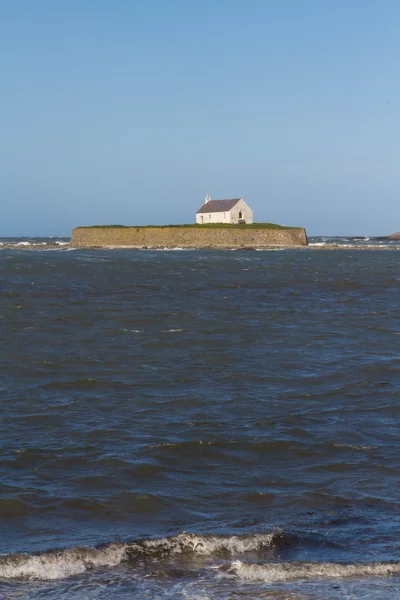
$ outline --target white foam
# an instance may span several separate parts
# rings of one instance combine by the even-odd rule
[[[64,578],[82,573],[93,568],[104,566],[115,566],[121,563],[126,557],[127,544],[111,544],[102,548],[75,548],[68,550],[50,552],[36,555],[31,555],[23,554],[6,557],[0,557],[0,577],[5,578],[24,578],[46,580],[52,580]]]
[[[162,252],[167,251],[183,251],[192,250],[192,248],[173,247],[156,248],[152,248],[150,247],[145,249],[160,251]]]
[[[113,543],[97,548],[73,548],[65,550],[57,550],[39,554],[20,554],[0,556],[0,578],[22,578],[46,580],[56,580],[83,573],[94,568],[116,566],[125,561],[167,555],[175,555],[185,553],[193,553],[197,555],[209,555],[220,552],[236,554],[273,547],[275,536],[280,532],[242,536],[203,536],[184,532],[174,537],[142,540],[135,543]]]
[[[273,247],[269,248],[254,248],[255,251],[262,252],[273,252],[280,251],[288,249],[288,247]]]
[[[210,535],[204,536],[183,532],[176,536],[168,538],[154,539],[145,540],[137,544],[132,544],[129,549],[134,552],[147,554],[156,553],[179,554],[190,551],[202,555],[210,555],[219,552],[228,552],[232,554],[239,554],[273,547],[274,539],[280,532],[276,531],[265,534],[257,534],[241,536],[235,535],[230,536]]]
[[[308,248],[313,248],[324,247],[331,250],[377,250],[394,249],[398,249],[398,247],[390,246],[390,244],[383,244],[383,242],[379,242],[378,244],[370,244],[348,243],[337,243],[336,241],[332,241],[327,243],[316,242],[312,242],[308,244]]]
[[[359,450],[363,450],[367,451],[369,450],[373,450],[377,448],[377,446],[369,445],[356,445],[341,443],[334,443],[334,446],[340,448],[345,448]]]
[[[168,333],[177,332],[181,332],[185,330],[181,329],[177,328],[179,329],[171,329],[163,330],[163,332]]]
[[[355,577],[384,576],[400,574],[400,563],[355,563],[351,564],[331,563],[324,562],[318,563],[267,563],[263,564],[247,563],[240,561],[235,561],[228,567],[223,567],[221,571],[229,577],[236,577],[240,579],[254,581],[260,581],[270,583],[282,582],[305,579],[321,579]]]

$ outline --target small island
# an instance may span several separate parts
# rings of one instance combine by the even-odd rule
[[[186,248],[235,249],[245,249],[279,247],[298,247],[307,245],[307,236],[304,228],[280,226],[268,223],[238,225],[223,224],[148,226],[137,227],[116,225],[106,226],[77,227],[72,232],[71,247],[100,248],[111,248],[126,247],[142,249]]]
[[[253,212],[242,198],[223,200],[213,200],[207,195],[205,201],[196,214],[196,223],[191,224],[156,226],[133,226],[113,225],[78,227],[73,230],[71,240],[71,247],[100,248],[111,248],[126,247],[144,249],[184,248],[193,249],[197,248],[226,249],[244,249],[282,247],[293,247],[306,246],[308,243],[305,229],[300,227],[289,227],[268,223],[253,223]]]

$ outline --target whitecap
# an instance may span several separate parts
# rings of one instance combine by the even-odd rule
[[[0,577],[5,579],[22,578],[45,580],[55,580],[81,574],[95,568],[116,566],[126,561],[140,560],[146,557],[158,557],[188,553],[205,556],[223,552],[234,554],[272,548],[282,532],[278,531],[249,535],[197,535],[186,532],[167,538],[146,539],[131,543],[124,543],[114,542],[97,547],[79,547],[63,550],[56,550],[35,554],[16,554],[0,556]]]
[[[243,580],[258,581],[269,583],[285,582],[289,581],[309,579],[324,579],[354,577],[384,576],[400,574],[400,562],[352,563],[347,564],[330,562],[290,563],[270,563],[260,564],[243,562],[239,560],[233,562],[229,565],[221,568],[221,572],[229,577],[236,577]]]
[[[121,563],[126,557],[127,544],[111,544],[102,548],[74,548],[67,550],[55,551],[33,555],[21,554],[0,557],[0,578],[22,578],[48,580],[60,579],[79,574],[96,567],[109,566],[115,566]]]
[[[334,446],[340,448],[345,448],[359,450],[367,451],[368,450],[373,450],[377,448],[377,446],[369,445],[356,445],[341,443],[334,443]]]

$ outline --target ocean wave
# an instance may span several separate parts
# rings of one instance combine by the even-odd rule
[[[276,550],[293,544],[293,539],[279,530],[270,532],[246,535],[199,535],[183,532],[175,536],[162,538],[140,540],[136,542],[113,542],[96,547],[77,547],[61,550],[55,550],[34,554],[13,554],[0,556],[0,578],[6,579],[51,580],[63,579],[103,567],[115,567],[123,563],[135,565],[146,559],[160,559],[184,555],[186,560],[192,556],[213,557],[220,560],[231,556],[257,552]],[[400,561],[388,562],[339,563],[331,562],[271,562],[259,563],[236,560],[225,564],[215,564],[211,566],[221,578],[235,578],[245,581],[275,583],[305,580],[332,579],[354,577],[391,576],[400,574]]]
[[[221,566],[221,572],[229,577],[235,577],[242,580],[270,583],[286,582],[298,580],[311,579],[331,579],[353,577],[387,576],[400,574],[400,562],[346,563],[321,562],[299,563],[270,563],[260,564],[243,562],[239,560],[227,565]]]
[[[154,247],[148,246],[150,247],[144,247],[140,249],[147,250],[161,252],[182,251],[187,252],[185,251],[189,251],[198,250],[202,248],[192,248],[172,247],[164,247],[162,248]]]
[[[60,579],[75,575],[81,574],[93,568],[105,566],[115,566],[127,559],[127,545],[115,543],[103,547],[95,548],[73,548],[68,550],[54,551],[33,555],[23,554],[0,556],[0,577],[5,579],[22,578],[46,580]]]
[[[46,244],[44,245],[38,245],[31,249],[37,252],[66,252],[72,250],[77,250],[74,248],[72,248],[68,246],[66,247],[62,245],[57,245],[56,243],[53,247],[53,245]]]
[[[308,249],[314,249],[323,248],[329,250],[399,250],[400,246],[389,243],[378,242],[380,244],[354,243],[317,242],[312,242],[308,244]]]
[[[3,241],[0,241],[0,246],[2,250],[23,250],[23,249],[39,251],[45,251],[64,250],[70,249],[70,242],[66,241],[58,240],[37,240],[39,239],[28,241],[30,240],[22,240],[18,241],[5,238],[3,238]]]
[[[374,450],[378,449],[376,445],[366,445],[368,444],[361,445],[342,443],[336,443],[336,442],[332,445],[338,448],[350,449],[366,451]]]
[[[97,547],[78,547],[62,550],[53,550],[46,552],[34,554],[14,554],[0,556],[0,577],[6,579],[23,578],[45,580],[53,580],[81,574],[89,570],[107,566],[116,566],[124,562],[133,562],[147,558],[159,558],[172,555],[191,554],[206,556],[211,555],[240,554],[268,549],[278,548],[288,543],[289,537],[277,530],[267,533],[261,533],[249,535],[199,535],[183,532],[173,537],[140,540],[132,543],[113,542]]]
[[[269,248],[254,248],[255,251],[264,252],[273,252],[287,250],[287,247],[271,247]],[[239,249],[234,249],[232,250],[236,251]]]

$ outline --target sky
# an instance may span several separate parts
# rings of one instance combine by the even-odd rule
[[[101,224],[145,225],[192,222],[207,193],[214,199],[243,197],[254,212],[255,220],[307,227],[308,235],[385,235],[400,230],[400,2],[394,0],[71,0],[0,0],[0,236],[69,235],[74,226]]]

